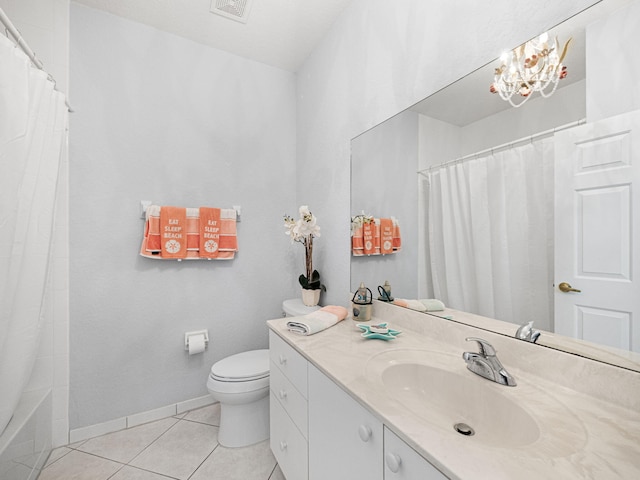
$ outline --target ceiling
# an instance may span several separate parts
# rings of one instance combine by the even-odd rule
[[[74,2],[154,27],[233,54],[296,73],[317,44],[329,30],[340,14],[352,0],[248,0],[246,9],[248,13],[246,24],[210,12],[211,3],[216,4],[216,0],[73,0]],[[227,4],[241,3],[234,0],[222,0]]]

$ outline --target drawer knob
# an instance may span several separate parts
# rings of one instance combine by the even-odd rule
[[[279,361],[280,365],[285,365],[287,361],[287,359],[284,355],[280,354],[279,357]]]
[[[279,392],[279,396],[282,400],[286,399],[287,395],[287,392],[284,390],[280,390]]]
[[[385,461],[388,468],[391,472],[396,473],[400,470],[401,465],[402,461],[400,456],[396,454],[390,452],[385,455]]]
[[[287,448],[287,443],[285,441],[281,441],[280,444],[280,449],[281,451],[285,451]]]
[[[367,442],[371,439],[372,435],[372,431],[370,427],[366,425],[360,425],[358,429],[358,433],[360,438],[363,442]]]

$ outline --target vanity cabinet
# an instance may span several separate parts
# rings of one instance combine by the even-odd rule
[[[321,371],[308,361],[275,333],[269,331],[270,357],[270,447],[286,479],[293,480],[441,480],[447,478],[383,424],[383,423]]]
[[[308,439],[307,402],[307,374],[308,362],[290,346],[270,330],[269,334],[270,356],[270,447],[285,477],[289,480],[308,480]]]
[[[309,459],[309,480],[447,480],[445,476],[389,429],[380,421],[318,369],[310,364],[308,369]]]
[[[383,478],[383,426],[381,422],[319,370],[310,363],[308,380],[309,418],[309,480],[374,480]]]
[[[385,426],[384,431],[384,480],[444,480],[448,477],[445,476],[389,429]]]

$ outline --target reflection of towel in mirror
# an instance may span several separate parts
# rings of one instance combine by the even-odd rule
[[[445,310],[445,306],[443,302],[437,299],[421,299],[420,301],[424,306],[426,309],[426,311],[441,311]]]
[[[293,317],[287,322],[287,326],[290,331],[303,335],[311,335],[328,328],[336,324],[346,318],[348,312],[346,308],[339,306],[325,306],[318,310],[309,314],[301,316]]]
[[[373,228],[373,254],[378,256],[381,252],[380,247],[380,241],[381,237],[380,230],[380,221],[379,217],[374,219]]]
[[[422,312],[426,311],[426,307],[421,301],[417,300],[396,298],[392,303],[396,305],[411,309]]]
[[[355,228],[351,237],[352,241],[352,254],[355,256],[360,256],[364,255],[364,247],[363,226],[358,226],[360,227]]]
[[[394,218],[392,216],[393,226],[393,252],[397,252],[401,250],[401,238],[400,229],[398,221]]]
[[[372,223],[368,223],[363,225],[363,243],[364,241],[363,250],[364,255],[370,255],[375,254],[375,247],[374,243],[375,239],[375,225]]]
[[[384,255],[393,253],[393,237],[394,229],[392,219],[388,218],[380,218],[380,238],[379,242],[380,248],[380,253]]]

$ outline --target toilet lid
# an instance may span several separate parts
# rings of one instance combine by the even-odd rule
[[[227,357],[215,363],[211,368],[211,377],[224,381],[246,381],[263,378],[269,375],[269,350],[265,349],[263,350],[256,350],[244,352]]]

